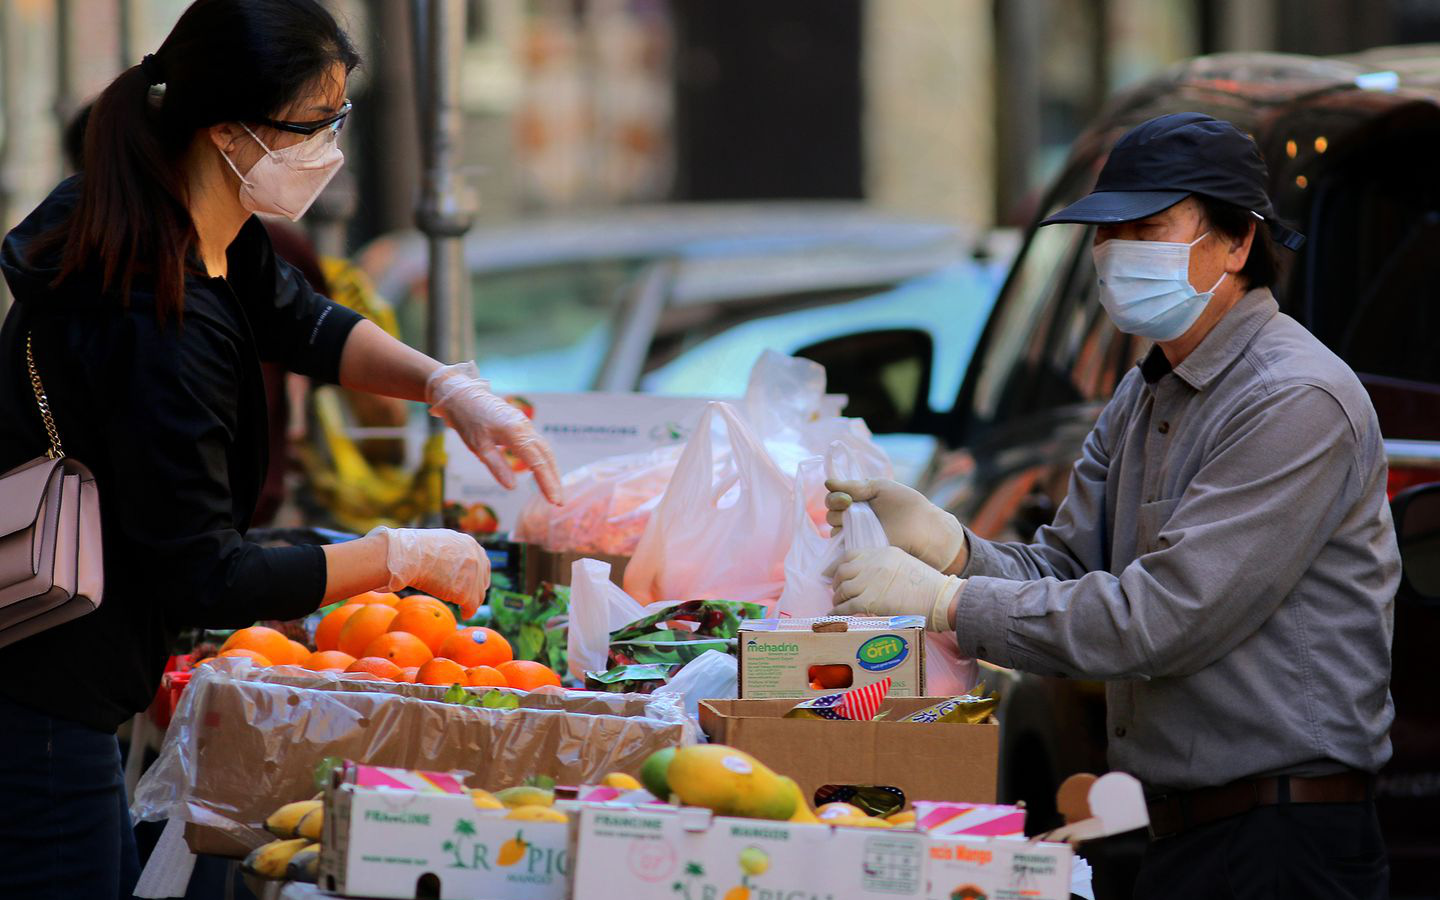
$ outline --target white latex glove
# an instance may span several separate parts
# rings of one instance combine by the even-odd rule
[[[890,544],[912,555],[939,572],[950,570],[953,563],[957,572],[966,562],[967,545],[964,529],[953,515],[934,505],[923,494],[886,478],[860,481],[827,480],[827,521],[832,528],[832,537],[842,528],[842,513],[856,501],[867,502],[880,520]]]
[[[482,547],[470,536],[444,528],[418,529],[395,529],[379,526],[366,536],[383,535],[387,543],[386,564],[391,577],[386,589],[392,591],[412,587],[459,606],[464,620],[472,617],[482,602],[490,584],[490,562]]]
[[[491,391],[487,380],[481,379],[473,361],[438,368],[427,380],[426,397],[431,415],[443,419],[461,438],[506,489],[514,489],[516,482],[515,473],[500,451],[503,446],[522,461],[534,475],[541,491],[552,504],[563,505],[563,488],[552,451],[524,414]]]
[[[832,614],[854,616],[922,616],[926,621],[928,630],[941,633],[955,631],[950,615],[951,604],[964,582],[959,578],[942,574],[924,562],[895,547],[888,547],[850,553],[834,570],[835,604]]]

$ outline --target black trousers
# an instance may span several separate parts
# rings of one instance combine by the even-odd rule
[[[1265,807],[1149,843],[1133,893],[1137,900],[1204,898],[1295,898],[1360,898],[1382,900],[1388,896],[1389,865],[1373,802],[1345,804],[1287,804]]]
[[[0,699],[0,898],[7,900],[107,900],[130,897],[140,871],[126,798],[118,744],[114,733],[105,733]]]

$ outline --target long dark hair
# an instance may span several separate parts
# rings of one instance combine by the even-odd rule
[[[55,240],[63,245],[58,283],[78,272],[97,269],[107,294],[116,288],[127,301],[137,274],[153,281],[157,316],[182,315],[187,260],[199,241],[188,208],[184,159],[198,130],[224,122],[248,122],[273,117],[339,61],[349,72],[360,62],[357,51],[329,12],[314,0],[196,0],[182,15],[154,56],[120,74],[95,101],[85,128],[82,192],[78,206]]]

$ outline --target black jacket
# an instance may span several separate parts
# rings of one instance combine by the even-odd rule
[[[151,702],[175,633],[186,626],[235,627],[263,618],[292,619],[315,609],[324,594],[325,562],[319,547],[262,548],[243,539],[267,470],[266,405],[259,363],[270,358],[322,382],[337,382],[341,349],[359,316],[314,293],[299,274],[276,256],[259,220],[251,218],[228,251],[229,280],[193,274],[186,278],[184,319],[159,324],[150,287],[137,279],[128,304],[102,293],[96,275],[77,275],[53,290],[59,252],[39,253],[37,238],[67,219],[79,196],[79,175],[61,183],[0,245],[0,267],[16,301],[0,329],[0,472],[41,454],[48,445],[25,370],[24,334],[32,331],[35,356],[66,453],[93,469],[100,493],[105,584],[99,611],[0,649],[0,693],[16,702],[109,731]]]

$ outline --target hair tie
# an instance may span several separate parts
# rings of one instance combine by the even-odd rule
[[[148,85],[155,85],[165,83],[166,79],[160,70],[159,64],[154,54],[147,54],[141,59],[140,67],[147,80]]]

